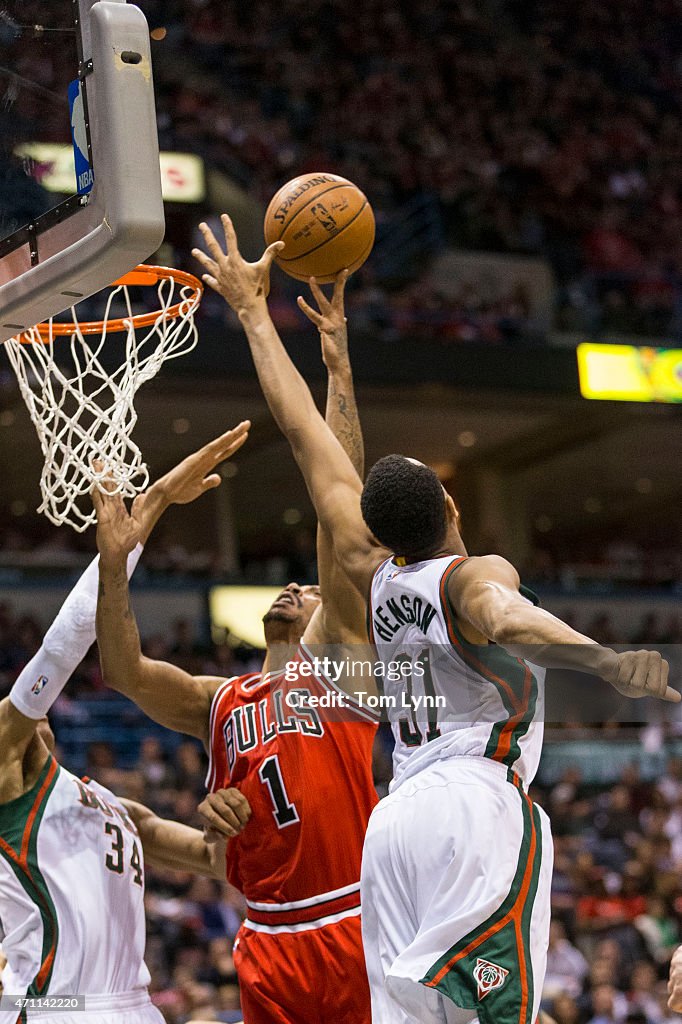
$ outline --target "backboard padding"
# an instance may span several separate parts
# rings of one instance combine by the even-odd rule
[[[79,0],[90,137],[95,184],[89,196],[73,197],[66,215],[55,224],[55,210],[18,233],[0,247],[0,342],[64,310],[82,298],[94,294],[144,260],[160,246],[165,231],[148,26],[140,8],[115,0]],[[139,54],[139,61],[131,64],[129,54]]]

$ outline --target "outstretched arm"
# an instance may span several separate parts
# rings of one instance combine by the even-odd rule
[[[229,217],[222,215],[228,254],[224,253],[207,225],[201,225],[209,256],[196,249],[192,252],[205,268],[204,281],[223,296],[239,317],[247,336],[262,389],[275,420],[287,438],[302,472],[320,522],[333,538],[337,556],[358,588],[366,594],[374,570],[386,554],[377,545],[364,523],[360,510],[361,481],[348,456],[317,410],[308,386],[296,369],[285,350],[271,320],[267,306],[270,267],[275,254],[282,248],[282,243],[272,243],[258,263],[248,264],[239,254],[235,232]]]
[[[210,677],[194,677],[174,665],[145,658],[142,653],[137,626],[131,605],[125,566],[127,554],[137,543],[150,502],[135,500],[129,514],[121,495],[105,494],[97,490],[92,493],[98,517],[97,542],[100,553],[100,578],[97,608],[97,636],[104,679],[109,686],[133,699],[150,717],[169,728],[195,736],[208,743],[210,704],[220,680]],[[148,492],[156,504],[187,503],[220,483],[220,476],[212,472],[217,464],[234,454],[248,437],[249,422],[244,422],[189,457],[163,478]]]
[[[191,872],[225,881],[225,853],[228,836],[238,835],[246,824],[251,812],[247,801],[237,790],[228,790],[229,794],[235,794],[238,799],[232,800],[237,812],[235,816],[236,824],[229,833],[217,834],[208,843],[203,832],[177,821],[160,818],[144,805],[126,799],[122,800],[137,827],[142,844],[146,863],[157,868]]]
[[[319,309],[313,308],[300,296],[298,305],[319,331],[323,358],[328,371],[328,383],[325,421],[347,454],[360,478],[364,476],[364,447],[349,355],[347,325],[344,307],[344,289],[349,274],[344,270],[337,276],[331,301],[312,278],[309,286]],[[332,536],[326,527],[318,522],[317,535],[317,561],[322,603],[306,630],[305,639],[308,643],[366,642],[366,628],[366,604],[363,596],[349,578],[343,565],[337,557]]]
[[[468,559],[452,572],[447,581],[447,596],[453,615],[474,627],[479,634],[503,647],[512,654],[544,667],[573,669],[599,676],[608,682],[623,695],[630,697],[655,697],[677,703],[681,698],[679,693],[667,685],[669,664],[655,651],[635,651],[618,654],[576,631],[548,612],[536,607],[520,593],[518,573],[504,558],[492,555]]]
[[[299,295],[298,306],[319,330],[323,359],[328,371],[328,385],[325,418],[326,422],[348,456],[359,478],[364,478],[364,447],[361,426],[357,406],[348,343],[347,319],[345,315],[344,300],[345,287],[348,279],[348,271],[344,270],[337,276],[331,300],[327,297],[314,278],[310,278],[310,288],[319,309],[314,309]]]

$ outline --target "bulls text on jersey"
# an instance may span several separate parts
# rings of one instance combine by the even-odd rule
[[[313,696],[309,689],[301,687],[287,690],[277,689],[257,702],[236,706],[228,716],[223,726],[223,733],[229,771],[233,770],[237,755],[246,753],[260,745],[266,746],[273,741],[278,734],[297,733],[307,736],[319,738],[324,735],[324,726],[316,709],[307,703]],[[291,700],[291,695],[296,695],[297,700]]]

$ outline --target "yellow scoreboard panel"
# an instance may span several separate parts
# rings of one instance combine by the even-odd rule
[[[671,403],[682,402],[682,349],[669,349],[623,345],[583,343],[577,346],[577,354],[581,395],[589,399]]]
[[[282,591],[282,587],[264,586],[237,586],[225,585],[213,587],[209,594],[209,606],[212,626],[225,631],[236,641],[246,643],[257,648],[265,648],[265,641],[262,618]]]

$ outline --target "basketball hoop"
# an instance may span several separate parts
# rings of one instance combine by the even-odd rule
[[[49,320],[4,343],[40,441],[45,461],[40,483],[43,500],[39,508],[56,525],[67,523],[80,533],[97,520],[88,497],[94,485],[103,491],[106,478],[108,491],[131,497],[145,489],[150,478],[140,450],[130,437],[138,419],[133,402],[140,386],[154,377],[166,360],[189,353],[198,342],[194,317],[203,293],[203,284],[190,273],[168,268],[141,265],[112,284],[101,320],[79,321],[75,307],[71,307],[71,322]],[[133,314],[129,288],[157,286],[157,310]],[[123,335],[120,349],[112,353],[113,343],[106,340],[111,335]],[[114,315],[123,304],[122,316]]]

